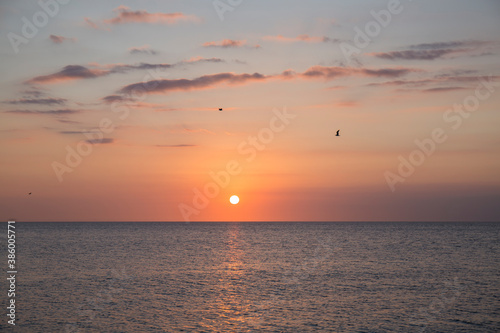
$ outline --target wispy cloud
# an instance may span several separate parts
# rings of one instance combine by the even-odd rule
[[[158,54],[158,52],[150,48],[150,45],[143,45],[145,46],[135,47],[129,48],[129,53],[132,54],[139,54],[154,55]]]
[[[488,41],[472,40],[466,41],[459,41],[445,42],[425,43],[410,45],[409,48],[412,49],[422,49],[426,50],[431,49],[448,49],[465,48],[480,47],[492,44],[493,43]]]
[[[187,60],[184,60],[178,63],[177,64],[177,65],[184,64],[191,64],[207,62],[210,63],[221,63],[226,62],[225,60],[218,58],[213,57],[211,58],[206,58],[199,56],[195,57],[193,57]]]
[[[4,101],[3,103],[16,105],[17,104],[28,104],[47,105],[61,105],[65,104],[67,100],[62,98],[23,98],[21,99]]]
[[[182,148],[197,147],[197,145],[189,144],[185,144],[167,145],[163,145],[159,144],[161,145],[155,145],[155,147],[168,148]]]
[[[484,54],[484,47],[491,45],[493,42],[473,40],[469,41],[440,42],[436,43],[426,43],[410,45],[407,50],[375,53],[371,53],[370,55],[383,59],[394,60],[433,60],[443,58],[446,56],[458,55],[462,54],[475,55],[480,50],[480,54]]]
[[[181,12],[167,13],[150,13],[144,10],[130,10],[130,8],[125,6],[119,6],[113,11],[115,16],[109,19],[105,19],[100,21],[94,21],[88,18],[85,18],[85,22],[91,27],[95,29],[99,29],[103,26],[116,25],[134,23],[145,23],[154,24],[171,25],[183,22],[200,22],[201,20],[197,16],[191,15],[187,15]]]
[[[245,40],[239,40],[223,39],[225,40],[218,41],[214,41],[206,42],[202,45],[203,47],[222,48],[234,48],[245,47],[256,48],[260,48],[260,45],[256,45],[252,46],[247,45],[247,41]]]
[[[68,65],[58,72],[48,75],[38,76],[27,81],[27,83],[52,83],[78,79],[83,79],[94,78],[106,75],[110,73],[107,71],[96,69],[90,69],[86,67],[78,65]]]
[[[58,83],[72,80],[87,79],[94,79],[100,77],[118,73],[124,73],[135,70],[150,70],[167,69],[182,65],[208,62],[215,63],[221,63],[226,61],[219,58],[208,58],[196,57],[173,64],[161,63],[155,63],[123,64],[104,64],[92,63],[87,66],[75,65],[70,65],[66,66],[59,71],[52,74],[39,76],[33,78],[27,81],[27,83],[36,84],[47,84]]]
[[[353,76],[384,77],[398,77],[403,76],[412,72],[415,72],[419,70],[408,68],[393,68],[371,69],[365,68],[343,67],[334,67],[314,66],[299,75],[306,78],[323,78],[329,80],[334,79],[338,77],[349,76]],[[289,72],[287,75],[290,76]]]
[[[59,109],[57,110],[15,110],[5,111],[8,113],[20,114],[33,115],[66,115],[78,113],[80,112],[80,110],[68,109]]]
[[[101,139],[94,139],[86,140],[87,143],[92,144],[109,144],[114,143],[114,139],[112,138],[103,138]]]
[[[55,35],[51,34],[49,37],[49,38],[53,43],[57,44],[61,44],[64,42],[76,42],[76,38],[62,37],[64,36]]]
[[[374,69],[346,67],[334,67],[314,66],[302,73],[297,73],[292,70],[288,70],[278,75],[266,75],[259,73],[248,74],[250,73],[237,74],[230,72],[213,74],[201,76],[193,79],[167,79],[150,81],[146,83],[142,82],[128,85],[121,88],[117,93],[127,95],[137,90],[144,91],[144,87],[147,86],[147,93],[151,94],[160,93],[164,94],[174,91],[183,91],[209,89],[221,84],[233,85],[250,83],[257,81],[265,81],[271,79],[294,79],[298,78],[311,79],[319,79],[332,80],[338,77],[353,76],[380,77],[391,77],[393,78],[403,76],[409,73],[419,71],[411,68],[390,68]],[[115,94],[104,98],[109,100],[116,99]]]
[[[289,43],[299,42],[316,43],[326,43],[330,42],[335,43],[342,41],[339,39],[335,39],[324,36],[311,36],[307,34],[302,34],[295,37],[285,37],[281,35],[271,36],[265,36],[261,39],[268,41],[280,42]]]
[[[381,53],[375,53],[369,54],[382,59],[397,60],[433,60],[441,57],[447,54],[456,53],[456,50],[450,49],[436,49],[432,50],[414,50],[396,51]]]
[[[441,92],[445,92],[461,90],[468,89],[464,87],[437,87],[435,88],[431,88],[422,90],[423,92],[432,93]]]
[[[148,93],[167,93],[171,91],[182,90],[186,91],[189,90],[195,90],[206,89],[221,83],[234,84],[241,84],[253,81],[265,80],[266,76],[258,73],[250,74],[221,73],[217,74],[206,75],[193,79],[187,79],[157,80],[148,82]],[[139,89],[144,90],[144,82],[131,84],[120,89],[119,93],[127,94]]]

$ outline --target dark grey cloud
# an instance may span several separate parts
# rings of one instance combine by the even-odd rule
[[[136,54],[151,55],[157,55],[158,53],[157,51],[152,49],[148,47],[133,47],[129,49],[129,53],[131,54],[138,55]]]
[[[470,53],[489,45],[494,44],[490,41],[470,40],[468,41],[436,42],[437,43],[425,43],[410,45],[407,50],[376,53],[372,53],[371,55],[379,58],[391,60],[425,60],[430,61],[444,57],[444,56],[459,53]]]
[[[439,49],[447,49],[466,48],[482,46],[487,45],[492,43],[487,41],[472,40],[467,41],[457,41],[445,42],[425,43],[410,45],[409,48],[412,49],[428,50]]]
[[[92,144],[110,144],[114,142],[114,139],[112,138],[103,138],[101,139],[96,139],[86,140],[87,143]]]
[[[433,60],[441,57],[447,54],[456,52],[456,50],[450,49],[437,49],[433,50],[415,50],[397,51],[381,53],[374,53],[373,55],[379,58],[393,60]]]
[[[59,105],[66,104],[64,103],[68,100],[61,98],[23,98],[21,99],[4,101],[4,103],[11,104],[30,104],[49,105],[55,105],[53,104]]]
[[[181,61],[175,64],[159,63],[158,64],[144,63],[129,65],[116,64],[112,65],[102,65],[96,64],[91,68],[79,65],[69,65],[57,72],[52,74],[34,77],[26,82],[28,83],[36,83],[41,84],[58,82],[79,79],[91,79],[117,73],[125,73],[136,70],[148,70],[169,69],[174,67],[183,65],[207,62],[215,63],[226,62],[219,58],[200,58],[202,57],[189,60]]]
[[[80,112],[80,110],[68,109],[60,109],[58,110],[10,110],[5,112],[10,113],[21,114],[42,115],[66,115],[78,113]]]
[[[58,72],[49,75],[39,76],[29,80],[28,83],[49,83],[53,82],[69,80],[74,79],[85,79],[94,78],[105,75],[109,74],[109,71],[96,70],[92,70],[86,67],[78,65],[68,65]]]
[[[423,90],[423,92],[431,92],[429,93],[438,92],[444,92],[462,90],[467,89],[463,87],[437,87],[435,88],[431,88]]]
[[[180,90],[206,89],[221,83],[236,84],[240,84],[252,81],[264,80],[269,77],[258,73],[248,74],[220,73],[218,74],[206,75],[193,79],[189,79],[155,80],[144,83],[145,82],[131,84],[124,87],[119,90],[119,93],[126,94],[130,94],[134,92],[143,93],[141,92],[152,93],[166,93],[171,91]]]
[[[184,148],[191,147],[195,147],[198,145],[188,144],[177,144],[175,145],[155,145],[155,147],[168,148]]]

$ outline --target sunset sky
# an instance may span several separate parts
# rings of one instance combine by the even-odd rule
[[[0,219],[24,221],[375,221],[497,221],[500,216],[500,1],[490,0],[349,1],[345,0],[208,1],[180,0],[158,1],[40,1],[0,1],[0,157]],[[229,203],[230,195],[240,196],[237,206]]]

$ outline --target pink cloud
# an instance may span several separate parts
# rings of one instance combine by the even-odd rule
[[[332,39],[328,37],[324,36],[310,36],[306,34],[302,34],[295,37],[285,37],[281,35],[271,36],[265,36],[264,35],[263,40],[269,41],[289,43],[300,42],[315,43],[336,42],[340,40],[336,39]]]
[[[229,48],[235,48],[240,47],[247,46],[247,41],[245,40],[237,40],[225,39],[221,41],[215,41],[207,42],[202,45],[204,47],[210,47]],[[257,45],[253,46],[248,46],[251,47],[256,48],[260,48],[260,45]]]
[[[144,10],[130,10],[130,8],[122,5],[114,9],[115,17],[109,19],[105,19],[100,22],[96,23],[88,18],[85,18],[85,22],[92,28],[99,29],[103,25],[113,25],[133,23],[147,23],[156,24],[171,25],[183,22],[200,22],[201,20],[197,16],[191,15],[186,15],[182,12],[166,13],[150,13]]]

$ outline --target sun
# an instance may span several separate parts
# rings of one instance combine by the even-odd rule
[[[229,200],[231,204],[235,205],[239,203],[239,197],[235,195],[231,196]]]

